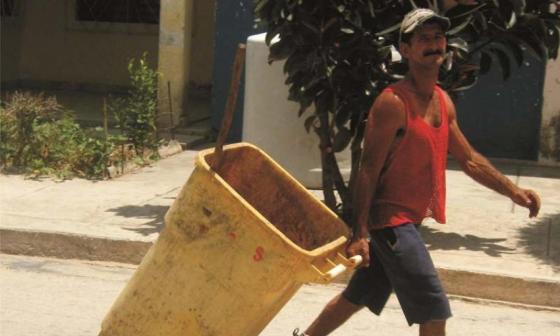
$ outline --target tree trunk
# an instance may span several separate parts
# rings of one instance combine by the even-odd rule
[[[329,159],[329,156],[332,152],[332,146],[329,131],[328,113],[320,113],[319,116],[320,126],[318,132],[320,139],[320,143],[322,174],[322,180],[323,192],[326,205],[332,210],[336,212],[336,199],[333,187],[334,183],[333,174],[332,160]]]

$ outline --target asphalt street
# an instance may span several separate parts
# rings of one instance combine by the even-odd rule
[[[65,336],[96,335],[103,317],[134,271],[135,265],[101,262],[92,262],[77,260],[63,260],[37,257],[0,255],[0,334],[4,336],[46,336],[50,335]],[[448,322],[448,335],[461,336],[485,335],[500,336],[539,336],[560,335],[560,312],[551,310],[535,310],[479,301],[471,302],[459,299],[452,299],[453,318]],[[292,299],[261,334],[261,336],[289,336],[295,327],[304,328],[321,309],[324,304],[342,289],[341,285],[305,285]],[[338,336],[379,335],[417,335],[417,327],[408,327],[403,317],[396,299],[392,297],[383,314],[378,318],[364,310],[360,312],[332,335]],[[246,315],[239,318],[251,318]]]

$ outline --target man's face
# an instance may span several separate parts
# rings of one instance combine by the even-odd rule
[[[402,56],[407,59],[410,66],[418,65],[424,67],[432,67],[436,66],[439,68],[445,59],[446,47],[447,43],[445,34],[440,25],[436,23],[427,23],[416,29],[408,43],[402,42],[400,46],[400,51]]]

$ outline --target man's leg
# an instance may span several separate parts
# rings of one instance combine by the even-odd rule
[[[377,315],[381,313],[392,291],[392,287],[386,275],[383,267],[373,251],[373,247],[370,244],[370,264],[368,268],[361,267],[355,271],[346,289],[330,301],[316,319],[309,327],[304,335],[315,336],[327,335],[345,322],[355,313],[364,307],[368,307],[368,309]]]
[[[339,327],[355,313],[364,307],[362,306],[356,305],[347,300],[342,294],[339,294],[328,303],[320,314],[316,319],[309,327],[306,331],[304,335],[313,336],[322,336],[327,335]]]
[[[419,334],[421,336],[445,336],[445,329],[446,323],[445,319],[440,321],[432,321],[426,322],[420,325]]]
[[[414,224],[405,224],[397,227],[383,229],[372,232],[372,244],[378,256],[393,287],[404,313],[408,323],[421,325],[420,330],[420,336],[443,336],[445,332],[445,325],[444,321],[451,317],[449,302],[425,244]]]

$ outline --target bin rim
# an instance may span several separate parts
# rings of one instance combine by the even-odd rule
[[[312,250],[307,250],[301,247],[288,238],[284,233],[277,228],[265,217],[247,201],[215,171],[211,167],[204,157],[215,152],[214,148],[199,151],[195,164],[204,170],[208,172],[245,207],[251,210],[252,213],[264,223],[266,228],[279,237],[287,244],[299,253],[312,258],[322,256],[336,250],[347,242],[348,238],[343,235],[330,242]],[[245,142],[236,143],[223,146],[224,153],[229,150],[246,147],[250,148],[257,151],[263,156],[271,162],[271,164],[281,171],[291,180],[295,183],[295,187],[309,195],[309,191],[297,180],[266,153],[255,145]],[[334,212],[324,204],[311,195],[310,195],[318,205],[331,214],[338,221],[342,222]]]

